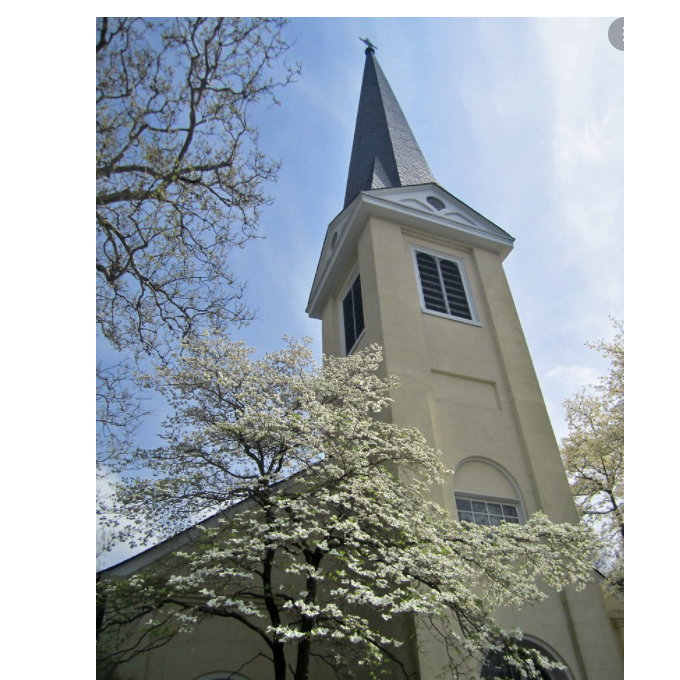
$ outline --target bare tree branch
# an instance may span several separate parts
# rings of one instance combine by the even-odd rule
[[[148,356],[164,361],[180,340],[207,327],[218,329],[249,322],[253,316],[244,299],[244,283],[237,281],[229,265],[231,253],[258,236],[257,230],[262,208],[270,203],[264,186],[276,180],[279,163],[266,157],[258,145],[258,131],[250,119],[254,105],[276,102],[275,91],[291,82],[300,69],[284,61],[289,45],[284,36],[286,20],[265,18],[103,18],[97,19],[97,96],[96,223],[97,328],[120,357],[98,371],[99,434],[105,457],[131,443],[140,419],[146,413],[133,369]]]

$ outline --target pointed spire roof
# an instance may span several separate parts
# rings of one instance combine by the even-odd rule
[[[376,58],[374,49],[370,46],[365,51],[366,57],[344,204],[345,208],[360,192],[373,189],[415,185],[436,182],[386,78]]]

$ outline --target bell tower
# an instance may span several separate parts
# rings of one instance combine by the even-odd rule
[[[435,493],[435,500],[461,520],[492,525],[505,521],[520,523],[539,509],[554,521],[576,523],[578,519],[532,361],[502,265],[515,242],[508,233],[448,192],[436,182],[369,42],[364,70],[344,204],[344,208],[328,226],[306,312],[322,322],[323,352],[343,356],[375,342],[383,347],[385,373],[399,376],[401,386],[395,393],[389,417],[399,425],[418,428],[455,474]],[[565,664],[568,670],[553,673],[554,680],[619,680],[623,677],[621,635],[613,626],[599,587],[595,584],[582,592],[553,593],[542,605],[520,611],[503,610],[495,616],[506,628],[520,627],[528,643]],[[435,677],[445,653],[416,625],[418,669],[423,680]]]

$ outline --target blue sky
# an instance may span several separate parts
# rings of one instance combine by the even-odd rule
[[[612,19],[415,19],[355,19],[293,19],[288,34],[297,41],[289,56],[304,63],[301,78],[279,95],[283,106],[258,113],[263,149],[284,162],[279,181],[271,190],[275,204],[263,213],[262,228],[267,240],[250,244],[234,261],[239,273],[249,280],[249,299],[259,310],[259,318],[242,335],[261,351],[277,347],[284,333],[312,336],[320,353],[320,322],[306,318],[304,311],[326,227],[342,207],[364,60],[361,36],[367,36],[379,47],[376,54],[436,178],[449,191],[518,239],[505,267],[557,437],[566,435],[561,402],[607,369],[596,353],[583,346],[586,341],[613,337],[609,316],[623,317],[623,53],[611,47],[606,35]]]
[[[584,342],[614,335],[608,317],[623,318],[623,53],[611,47],[606,35],[612,19],[293,19],[286,33],[295,43],[288,58],[302,62],[302,73],[296,83],[279,92],[281,106],[258,110],[255,119],[260,130],[262,150],[283,163],[278,182],[268,189],[275,203],[263,211],[260,231],[267,238],[249,243],[231,262],[238,276],[248,280],[248,299],[260,318],[236,334],[261,353],[280,347],[284,334],[313,337],[316,356],[321,357],[321,323],[306,317],[305,309],[326,227],[342,208],[364,61],[363,45],[357,37],[367,35],[378,48],[377,57],[434,174],[443,187],[517,238],[514,250],[504,264],[557,438],[566,435],[561,402],[606,371],[606,364]],[[144,426],[144,442],[149,446],[160,427],[162,404]],[[112,564],[128,554],[121,548],[106,558]]]

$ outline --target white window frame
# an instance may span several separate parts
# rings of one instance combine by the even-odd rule
[[[501,504],[513,506],[517,509],[517,514],[520,526],[526,523],[526,516],[521,499],[505,497],[479,493],[460,491],[455,490],[454,493],[454,502],[456,510],[456,517],[460,522],[460,512],[455,501],[459,499],[461,500],[478,501],[489,503]],[[474,522],[477,526],[487,526],[485,525],[478,525]]]
[[[477,326],[481,326],[474,301],[472,296],[468,277],[463,259],[440,251],[436,251],[416,245],[412,245],[412,256],[414,268],[420,299],[422,312],[444,318],[453,320]],[[458,265],[468,305],[471,313],[472,319],[465,319],[465,318],[428,309],[426,306],[417,259],[417,252],[420,252],[438,258],[451,261]],[[445,303],[448,307],[444,283],[441,279],[441,272],[439,272],[441,285]]]
[[[358,267],[356,267],[349,279],[349,283],[344,288],[338,299],[338,315],[342,349],[345,356],[349,356],[357,346],[365,334],[366,328],[366,319],[364,314],[363,319],[364,323],[364,327],[351,348],[346,348],[346,339],[343,306],[344,300],[360,274]],[[362,288],[362,315],[364,308],[364,294]]]

